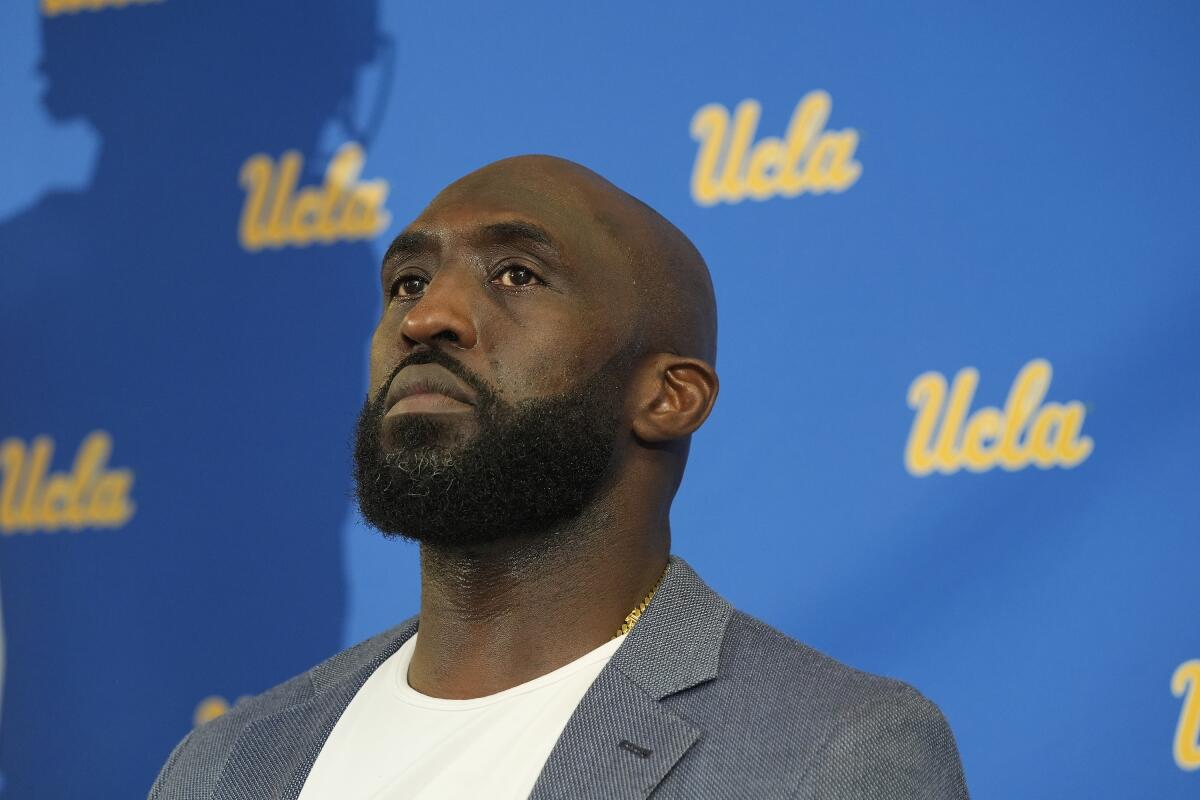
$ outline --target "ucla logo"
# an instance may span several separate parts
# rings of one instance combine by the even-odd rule
[[[1173,752],[1175,761],[1181,769],[1190,771],[1200,769],[1200,659],[1194,659],[1185,662],[1176,669],[1171,679],[1171,689],[1174,696],[1182,698],[1182,706],[1175,733]]]
[[[322,185],[296,189],[304,159],[298,151],[287,151],[277,162],[265,154],[252,155],[243,165],[240,172],[240,182],[246,194],[239,230],[240,244],[248,251],[373,238],[390,223],[390,214],[383,208],[390,188],[383,179],[359,181],[365,158],[362,148],[353,142],[340,148],[328,165]]]
[[[63,529],[78,531],[85,527],[114,528],[122,526],[132,518],[136,507],[129,497],[134,478],[130,469],[107,470],[106,464],[112,451],[112,438],[107,432],[97,430],[88,435],[79,448],[70,472],[48,474],[54,451],[54,442],[47,436],[38,436],[28,448],[20,439],[12,438],[0,442],[0,467],[4,470],[0,486],[0,534],[41,531],[54,532]]]
[[[1043,402],[1050,385],[1053,369],[1045,359],[1034,359],[1022,368],[1012,385],[1004,408],[985,407],[968,414],[979,379],[979,372],[971,367],[959,370],[948,392],[946,378],[938,372],[928,372],[913,380],[908,393],[908,405],[916,411],[905,454],[906,469],[914,476],[924,476],[936,471],[950,475],[962,468],[975,472],[983,472],[997,466],[1007,470],[1018,470],[1032,464],[1040,468],[1077,466],[1092,453],[1093,439],[1081,434],[1086,412],[1082,403],[1076,401],[1067,403]]]
[[[778,196],[791,198],[804,193],[844,192],[858,180],[863,167],[854,159],[859,137],[855,129],[824,130],[832,108],[831,95],[818,89],[805,95],[796,106],[784,138],[766,136],[754,142],[762,107],[756,100],[747,99],[738,104],[731,118],[728,110],[720,104],[709,104],[698,110],[691,121],[691,136],[700,142],[691,180],[692,197],[698,205],[709,206],[722,202],[737,203],[748,197],[759,201]]]
[[[132,5],[144,5],[162,2],[162,0],[42,0],[41,5],[42,14],[46,16],[53,16],[61,14],[77,13],[81,11],[95,11],[112,8],[121,8]]]

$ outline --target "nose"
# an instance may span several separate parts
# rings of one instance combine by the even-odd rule
[[[477,289],[468,270],[443,268],[427,285],[421,297],[406,313],[401,326],[401,334],[413,344],[433,345],[438,342],[448,342],[461,349],[472,349],[477,341],[477,328],[471,309],[471,294]]]

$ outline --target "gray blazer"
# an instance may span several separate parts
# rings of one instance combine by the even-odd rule
[[[583,697],[552,750],[530,798],[648,798],[864,798],[967,798],[964,776],[952,733],[937,707],[907,684],[853,670],[737,610],[710,589],[682,559],[673,556],[661,586],[644,615]],[[297,797],[325,741],[344,709],[372,672],[418,629],[416,617],[334,656],[305,673],[241,703],[225,715],[192,731],[173,751],[150,792],[151,800],[257,800]]]

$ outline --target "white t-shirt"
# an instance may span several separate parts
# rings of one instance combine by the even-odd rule
[[[340,717],[322,749],[304,785],[298,800],[371,800],[469,798],[527,798],[549,754],[581,698],[624,639],[620,636],[554,671],[496,694],[468,700],[451,700],[428,697],[410,687],[406,676],[418,635],[413,635],[367,679]]]

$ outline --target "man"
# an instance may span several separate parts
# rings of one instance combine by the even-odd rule
[[[717,396],[715,302],[705,263],[686,237],[653,210],[588,170],[557,158],[528,156],[496,162],[452,184],[391,244],[382,266],[384,309],[372,342],[369,395],[359,418],[355,455],[359,503],[365,519],[385,533],[414,539],[421,544],[422,592],[420,615],[247,702],[190,734],[174,751],[151,792],[152,798],[644,797],[961,798],[967,793],[953,737],[936,707],[905,684],[853,671],[732,608],[670,551],[669,507],[682,476],[691,435],[705,421]]]

